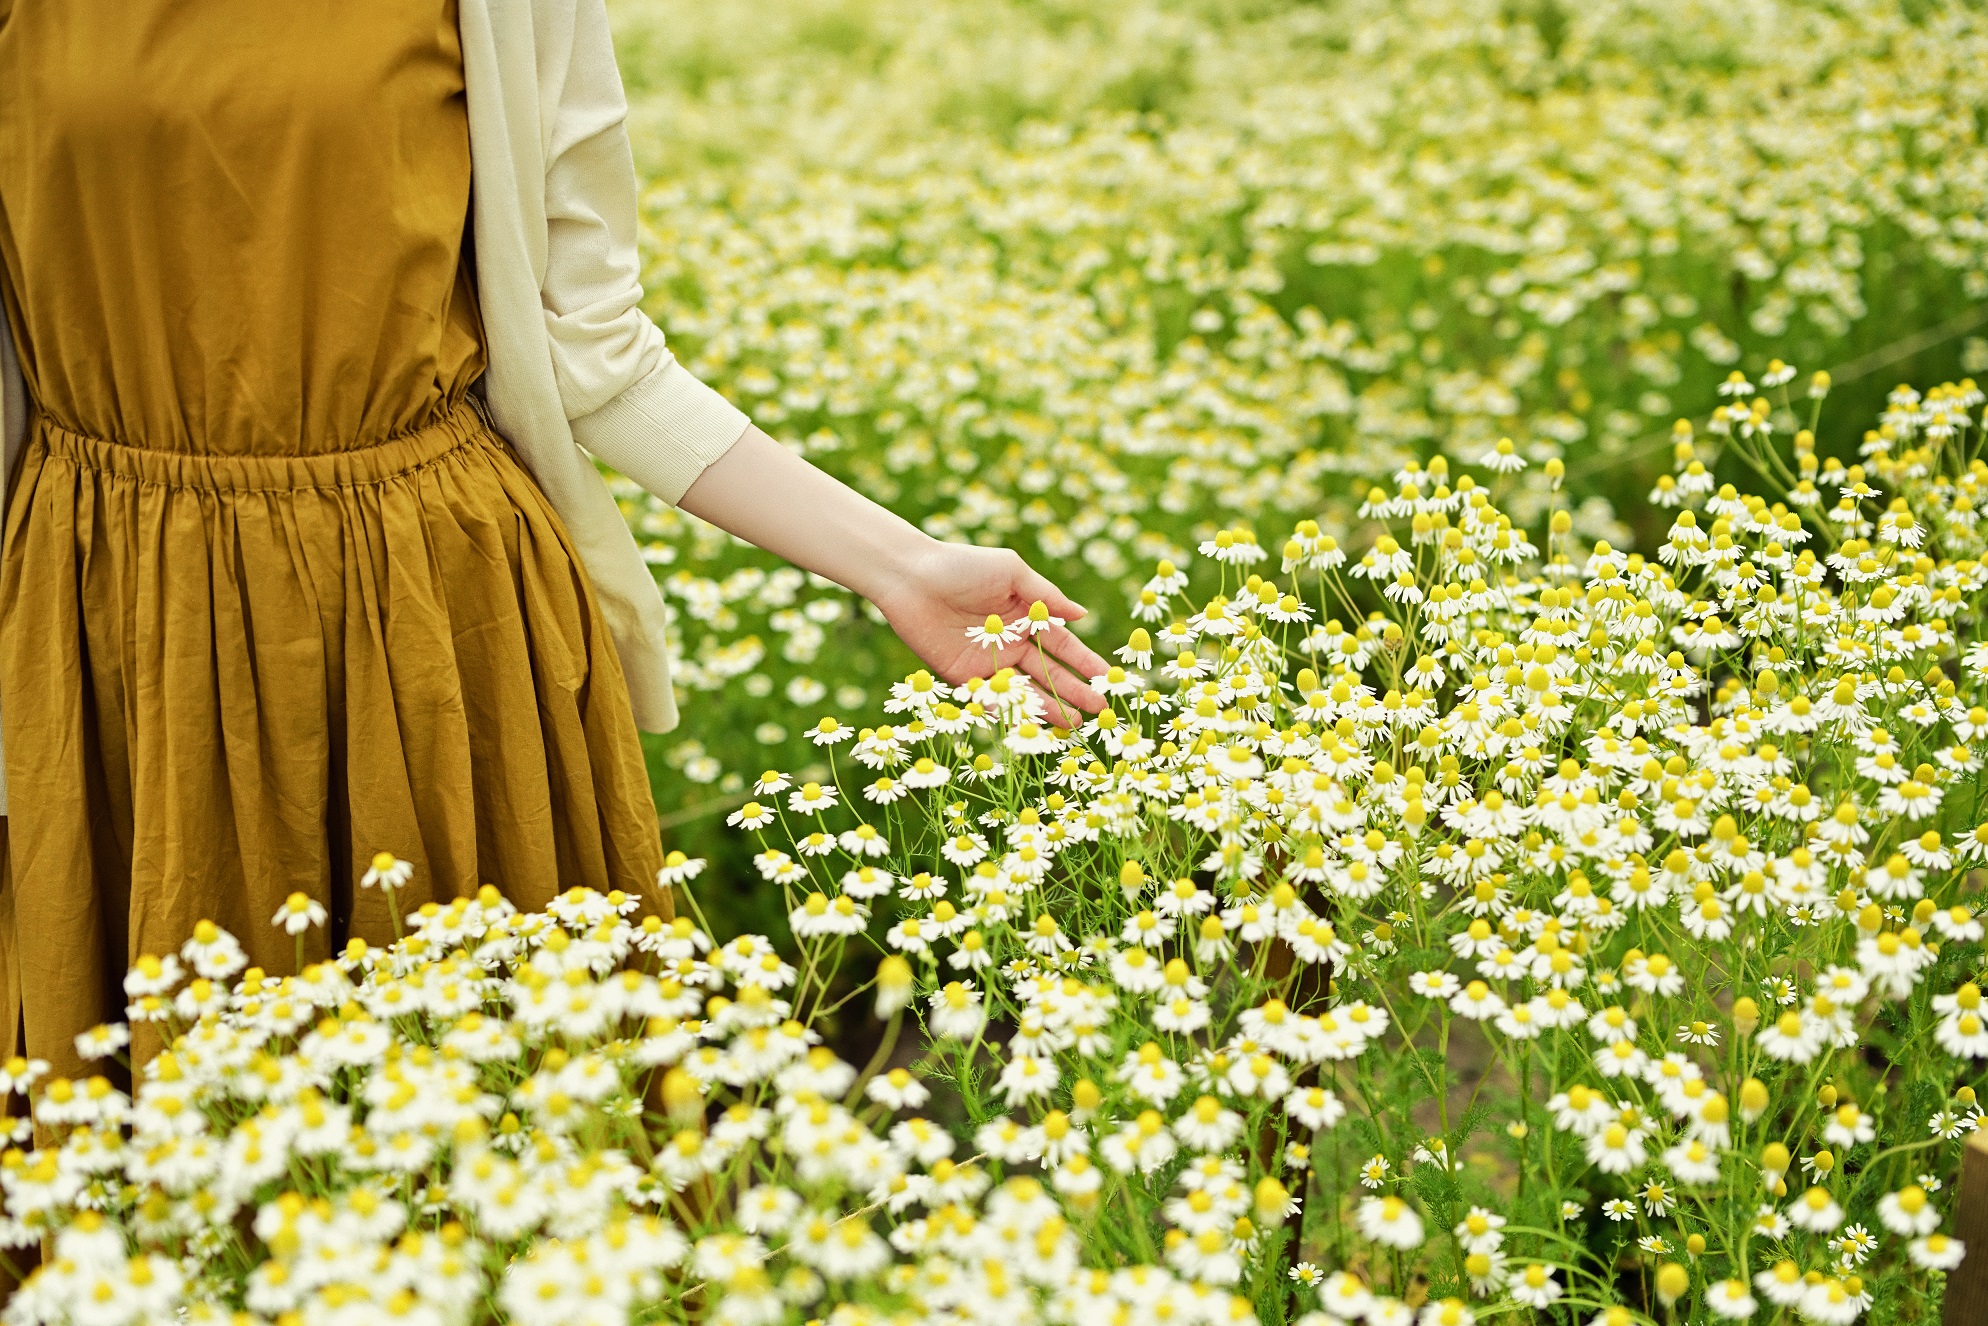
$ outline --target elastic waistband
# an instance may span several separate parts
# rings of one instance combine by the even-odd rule
[[[400,477],[431,464],[463,445],[483,441],[501,444],[501,439],[492,431],[473,396],[466,395],[428,425],[349,451],[299,456],[238,456],[193,454],[153,450],[91,436],[66,427],[38,411],[32,411],[31,440],[39,439],[51,455],[68,458],[85,468],[167,487],[244,492],[353,487],[379,483]]]

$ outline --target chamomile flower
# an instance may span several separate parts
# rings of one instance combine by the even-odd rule
[[[1363,1236],[1389,1247],[1408,1250],[1421,1245],[1424,1235],[1421,1219],[1404,1199],[1390,1196],[1364,1198],[1356,1209],[1356,1221]]]
[[[328,918],[328,912],[320,903],[303,893],[291,893],[272,918],[272,924],[293,936],[301,935],[311,928],[324,925]]]
[[[393,853],[382,851],[375,855],[360,880],[361,886],[367,888],[377,887],[387,890],[397,889],[406,884],[413,874],[414,866],[412,862],[398,858]]]
[[[1027,635],[1026,628],[1019,622],[1012,626],[1004,622],[999,615],[989,613],[984,622],[966,628],[965,633],[969,641],[975,645],[996,650]]]

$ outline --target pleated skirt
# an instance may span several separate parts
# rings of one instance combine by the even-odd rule
[[[142,955],[176,953],[202,918],[229,929],[271,976],[295,967],[295,941],[271,920],[292,892],[316,899],[329,918],[305,936],[305,962],[327,956],[353,936],[384,944],[394,935],[385,895],[358,882],[376,852],[391,851],[414,866],[397,899],[401,912],[494,885],[521,907],[538,907],[569,886],[624,890],[666,910],[655,881],[662,850],[643,755],[613,641],[566,530],[511,448],[466,396],[427,427],[358,449],[311,456],[204,456],[147,450],[73,432],[36,413],[6,511],[0,570],[0,723],[4,723],[11,867],[0,896],[0,1053],[26,1052],[76,1072],[75,1035],[124,1014],[123,974]]]

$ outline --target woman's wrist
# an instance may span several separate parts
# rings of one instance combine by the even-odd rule
[[[879,604],[919,588],[940,541],[750,426],[736,444],[701,474],[679,501],[685,511]]]
[[[875,553],[854,560],[862,583],[845,586],[881,608],[887,608],[892,601],[923,591],[928,581],[934,552],[943,546],[941,542],[903,519],[892,515],[897,528],[879,530],[874,541]]]

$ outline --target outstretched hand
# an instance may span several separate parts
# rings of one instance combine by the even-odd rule
[[[991,614],[1011,624],[1040,600],[1057,619],[1076,620],[1087,612],[1010,550],[948,543],[933,538],[749,425],[732,446],[682,493],[681,506],[692,514],[865,597],[878,607],[897,634],[937,676],[954,685],[1010,665],[1030,679],[1051,723],[1072,729],[1105,701],[1086,679],[1108,673],[1108,663],[1061,625],[993,649],[969,639],[968,627],[982,627]]]
[[[905,564],[902,574],[870,597],[899,637],[940,679],[956,684],[1008,665],[1029,677],[1051,723],[1070,729],[1105,706],[1105,698],[1085,680],[1107,673],[1110,664],[1061,624],[996,648],[972,642],[967,633],[993,615],[1010,622],[1027,615],[1032,604],[1040,600],[1054,617],[1073,622],[1087,612],[1011,550],[933,541]]]

